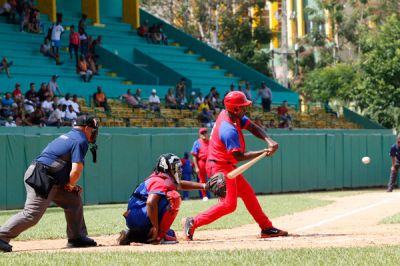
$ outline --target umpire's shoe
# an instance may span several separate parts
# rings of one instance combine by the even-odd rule
[[[11,252],[12,250],[12,246],[6,242],[0,239],[0,252]]]
[[[75,239],[69,239],[67,245],[68,247],[73,248],[90,247],[92,247],[97,246],[97,242],[92,239],[86,236]]]
[[[193,240],[194,228],[194,221],[193,217],[182,218],[182,224],[185,238],[187,239],[185,240]]]
[[[130,245],[131,241],[129,235],[129,229],[125,229],[120,232],[120,235],[117,240],[118,245]]]
[[[270,228],[262,229],[260,238],[270,238],[274,237],[287,236],[289,232],[281,230],[273,227]]]

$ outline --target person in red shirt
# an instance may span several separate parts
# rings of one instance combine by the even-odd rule
[[[229,172],[235,169],[238,162],[252,159],[264,153],[268,156],[272,156],[278,150],[278,143],[273,140],[258,126],[245,116],[246,109],[253,103],[247,99],[243,92],[238,91],[234,91],[227,94],[224,100],[224,104],[226,109],[221,111],[210,135],[208,157],[206,167],[209,177],[221,171],[226,177]],[[194,217],[183,218],[182,223],[184,230],[184,234],[187,240],[193,240],[193,235],[196,228],[209,224],[225,215],[234,212],[237,206],[237,198],[241,197],[247,209],[258,224],[261,229],[261,238],[284,236],[288,235],[288,232],[273,227],[272,223],[262,209],[258,201],[254,191],[242,174],[232,179],[226,178],[226,196],[220,199],[218,203],[207,210],[198,214]],[[246,151],[243,129],[246,129],[258,138],[266,142],[269,148],[256,151]]]
[[[206,168],[206,161],[207,161],[209,141],[207,136],[208,130],[207,128],[200,128],[199,131],[199,139],[194,142],[191,152],[195,169],[196,174],[198,175],[199,181],[203,183],[206,182],[207,175]],[[210,196],[206,194],[205,189],[200,191],[203,201],[207,201]]]
[[[13,98],[15,102],[21,102],[23,100],[23,96],[20,88],[20,84],[18,82],[15,86],[15,89],[12,94]]]
[[[71,60],[73,51],[75,56],[76,62],[77,65],[78,63],[78,51],[80,43],[80,37],[79,33],[74,31],[74,25],[72,25],[70,26],[69,45],[69,50]]]
[[[291,128],[292,126],[292,118],[290,114],[289,113],[287,101],[286,100],[282,102],[282,103],[277,109],[277,113],[280,120],[279,125],[279,127],[287,128],[285,127]]]

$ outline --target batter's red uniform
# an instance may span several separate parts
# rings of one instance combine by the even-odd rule
[[[219,115],[210,136],[208,158],[206,167],[209,177],[218,172],[223,172],[225,176],[231,171],[236,168],[237,161],[231,153],[238,151],[245,152],[245,143],[242,131],[250,124],[250,120],[245,116],[236,121],[231,121],[228,115],[227,111],[223,110]],[[258,224],[263,229],[272,227],[272,223],[263,211],[255,195],[254,191],[242,174],[233,179],[226,179],[226,198],[220,198],[219,203],[194,217],[194,228],[209,224],[221,217],[235,211],[237,204],[237,197],[241,197],[247,209]]]
[[[206,165],[208,154],[209,140],[200,138],[194,142],[191,152],[191,154],[197,158],[197,162],[199,169],[198,178],[199,176],[199,182],[201,183],[205,183],[206,181],[207,174],[206,169]],[[201,194],[203,198],[207,196],[205,190],[201,190]]]

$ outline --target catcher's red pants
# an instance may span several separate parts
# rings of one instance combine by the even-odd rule
[[[197,162],[199,167],[199,171],[198,176],[200,184],[201,183],[205,183],[207,181],[206,179],[207,175],[206,168],[206,162],[203,160],[198,160]],[[200,190],[201,194],[203,198],[207,196],[205,190]]]
[[[209,224],[223,216],[228,214],[234,212],[237,206],[237,197],[241,197],[247,209],[254,219],[259,225],[261,229],[273,227],[271,222],[263,211],[257,199],[254,191],[242,174],[233,179],[226,178],[226,198],[220,198],[219,204],[218,203],[207,210],[199,214],[194,217],[194,228]],[[236,168],[233,164],[218,164],[214,162],[207,162],[207,172],[209,177],[218,172],[223,172],[226,177],[229,172]]]

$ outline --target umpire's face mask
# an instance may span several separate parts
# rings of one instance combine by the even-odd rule
[[[97,148],[96,142],[98,134],[98,127],[86,127],[91,130],[90,133],[90,137],[89,142],[92,144],[90,150],[92,154],[93,163],[96,163],[97,161]]]

